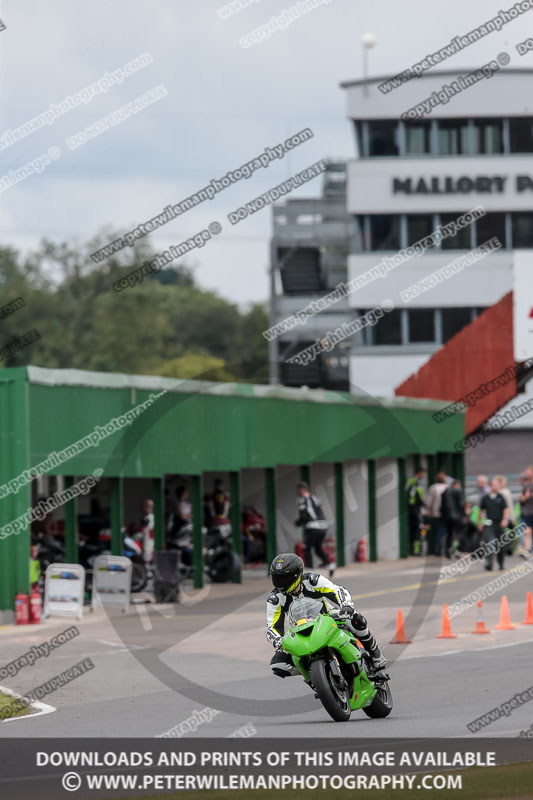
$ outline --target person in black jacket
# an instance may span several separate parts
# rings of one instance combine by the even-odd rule
[[[490,545],[487,550],[485,569],[489,571],[493,569],[493,554],[496,549],[499,569],[503,571],[505,554],[501,537],[507,524],[509,509],[505,498],[498,492],[499,484],[496,479],[491,479],[490,490],[481,500],[479,529],[483,532],[483,540]]]
[[[460,480],[454,480],[452,484],[444,491],[441,497],[441,516],[447,528],[447,546],[446,548],[447,558],[457,554],[459,529],[464,516],[464,497]]]
[[[311,492],[307,483],[302,482],[297,485],[298,505],[298,518],[294,525],[303,527],[304,559],[306,567],[313,569],[313,550],[321,560],[320,567],[328,568],[330,577],[334,574],[335,564],[331,563],[323,548],[326,532],[329,525],[325,517],[321,502],[317,496]]]

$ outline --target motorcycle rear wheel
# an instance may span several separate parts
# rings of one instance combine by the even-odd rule
[[[323,659],[319,659],[311,663],[310,672],[311,682],[324,708],[334,721],[340,722],[349,721],[351,714],[350,701],[346,690],[342,691],[332,685],[331,672]]]

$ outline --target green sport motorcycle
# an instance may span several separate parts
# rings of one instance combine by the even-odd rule
[[[323,601],[303,597],[294,599],[290,606],[288,616],[288,631],[282,639],[283,650],[291,655],[295,665],[333,720],[340,722],[349,720],[352,710],[362,709],[367,716],[374,718],[383,718],[391,713],[393,705],[392,695],[388,684],[389,676],[385,671],[375,672],[369,655],[358,643],[351,622],[341,617],[334,611],[328,611]]]

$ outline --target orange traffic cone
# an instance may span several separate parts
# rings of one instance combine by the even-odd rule
[[[403,644],[412,643],[412,640],[408,640],[406,636],[402,611],[398,609],[396,627],[396,631],[394,639],[389,643],[393,644]]]
[[[511,623],[507,597],[506,595],[503,595],[501,600],[500,619],[498,625],[493,629],[498,630],[512,630],[517,627]]]
[[[475,634],[488,634],[490,633],[489,629],[485,625],[483,612],[482,607],[482,602],[478,601],[477,605],[478,609],[476,626],[472,633]]]
[[[443,606],[442,629],[440,634],[435,638],[457,638],[457,636],[452,633],[450,620],[448,610],[447,604],[444,604]]]
[[[524,625],[533,625],[533,595],[529,590],[527,593],[526,616],[525,620],[520,624]]]

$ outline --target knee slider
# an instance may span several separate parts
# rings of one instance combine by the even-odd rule
[[[272,670],[273,674],[281,678],[285,678],[287,677],[287,673],[282,670],[278,668],[273,667]]]

